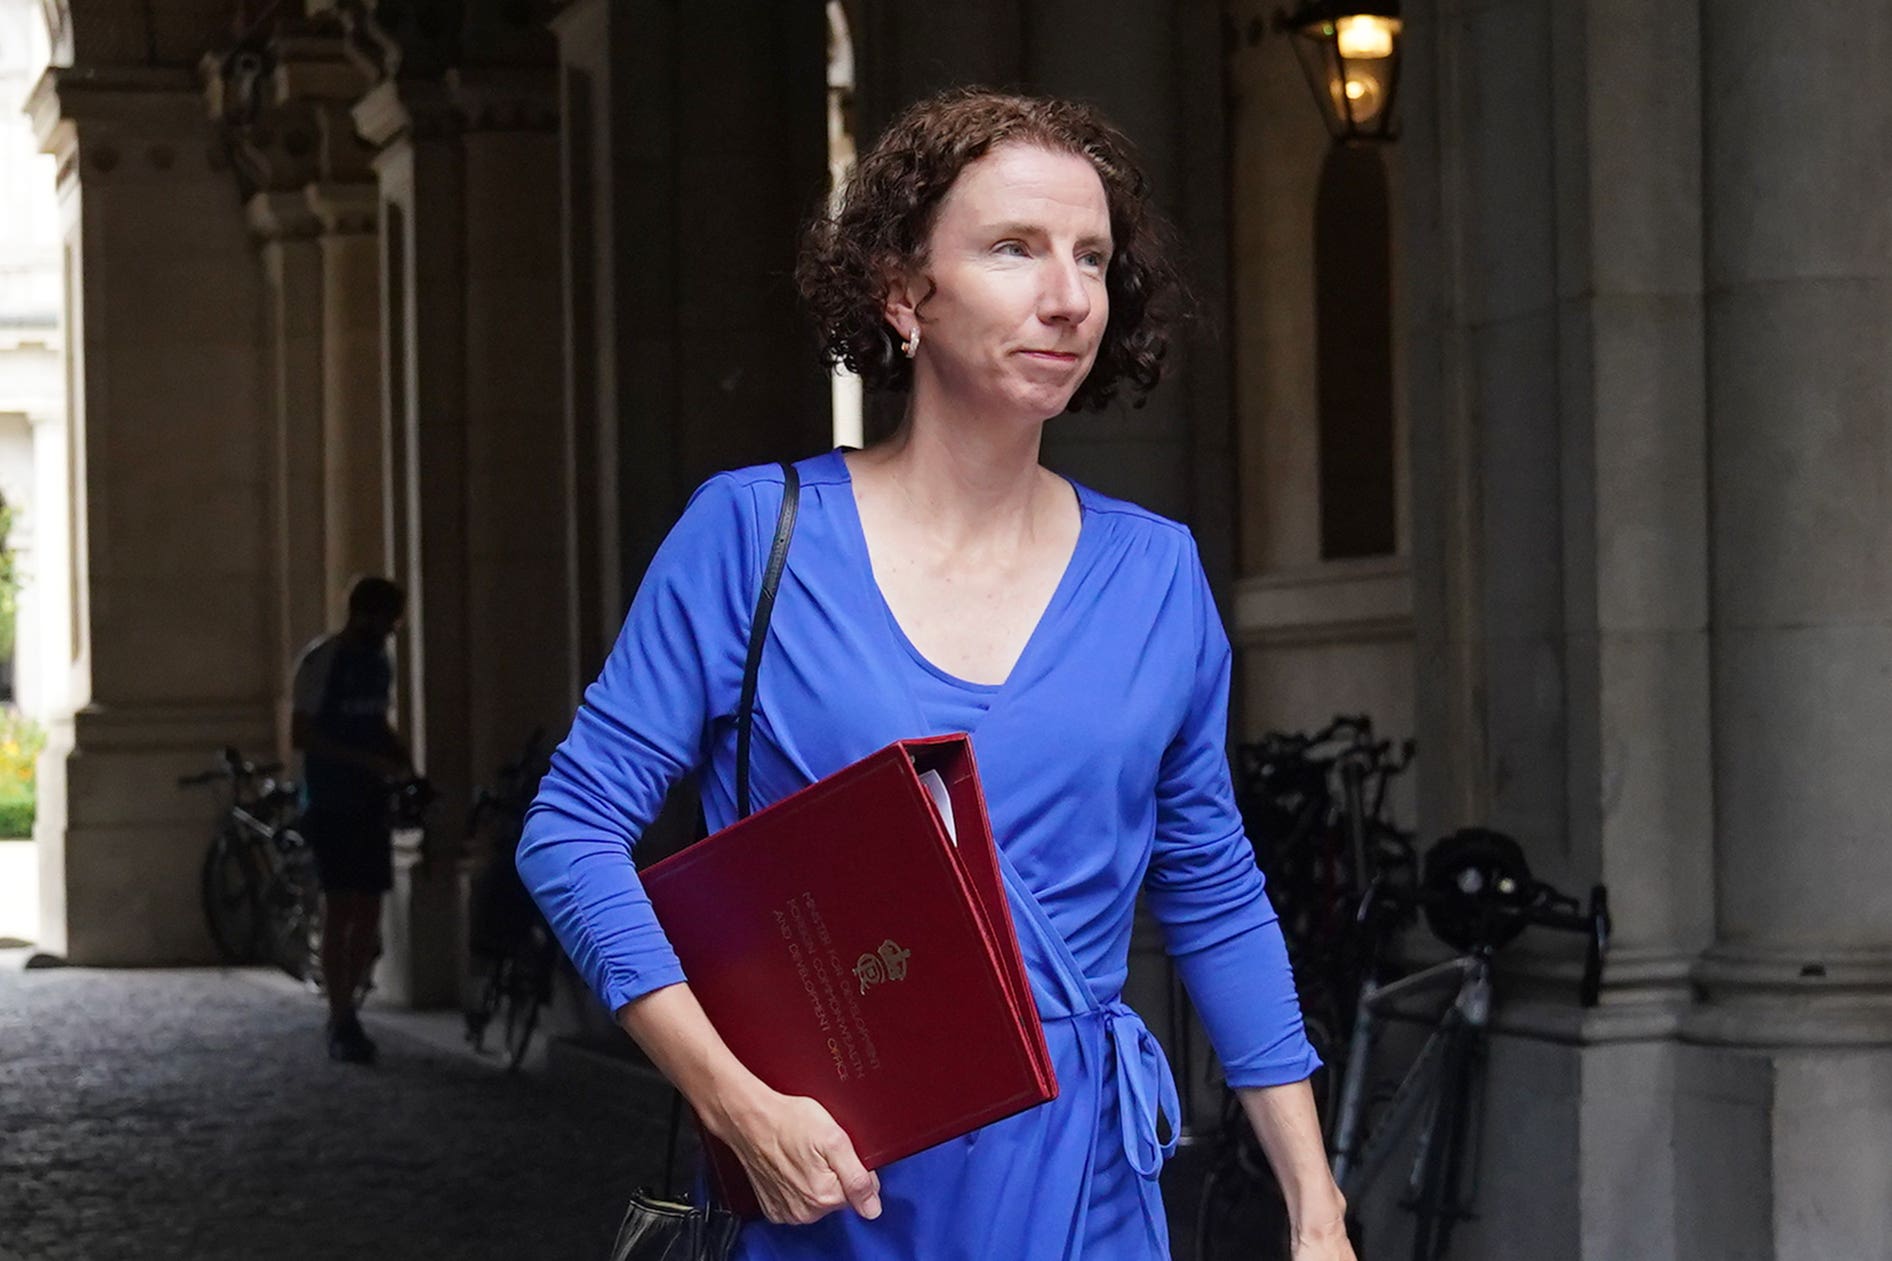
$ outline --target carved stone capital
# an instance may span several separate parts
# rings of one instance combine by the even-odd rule
[[[205,55],[200,66],[207,107],[220,126],[243,193],[295,191],[314,180],[367,179],[372,149],[356,135],[348,106],[369,86],[370,78],[346,55],[344,32],[336,20],[290,19],[280,24],[266,39],[254,39],[238,47]]]
[[[424,141],[445,138],[457,134],[461,126],[461,114],[442,83],[428,80],[391,80],[380,83],[372,89],[353,107],[352,116],[359,133],[377,149],[384,149],[401,140]]]
[[[556,70],[551,67],[484,66],[454,69],[447,76],[448,92],[461,114],[467,131],[557,131],[559,121],[556,94]]]
[[[227,166],[222,147],[204,126],[200,94],[188,70],[123,66],[79,66],[49,68],[30,93],[26,106],[42,151],[57,156],[60,183],[76,178],[147,178],[172,174],[199,174]]]
[[[298,100],[348,103],[359,97],[375,80],[347,55],[345,37],[338,26],[328,29],[299,31],[281,35],[271,43],[274,63],[268,86],[269,98],[276,103]]]

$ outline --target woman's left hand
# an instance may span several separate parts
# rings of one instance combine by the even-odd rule
[[[1291,1243],[1291,1261],[1358,1261],[1346,1231],[1344,1216],[1293,1231]]]

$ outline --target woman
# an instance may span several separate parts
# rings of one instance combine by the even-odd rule
[[[1318,1063],[1303,1036],[1281,939],[1234,806],[1224,750],[1230,653],[1190,535],[1182,526],[1063,480],[1037,462],[1046,420],[1154,386],[1166,342],[1159,311],[1174,278],[1154,241],[1142,183],[1120,136],[1081,106],[965,89],[919,103],[898,119],[861,163],[842,210],[810,231],[799,275],[832,357],[909,400],[897,434],[874,447],[801,462],[801,512],[760,670],[752,770],[756,803],[770,802],[903,736],[972,732],[1020,939],[1062,1092],[1057,1100],[870,1174],[818,1103],[773,1093],[733,1058],[697,1005],[636,881],[628,849],[681,774],[703,768],[703,805],[712,828],[733,820],[734,724],[748,625],[783,487],[775,467],[720,474],[700,489],[649,568],[613,654],[590,690],[529,816],[518,864],[569,952],[624,1027],[747,1167],[769,1219],[743,1229],[740,1258],[1167,1258],[1167,1236],[1156,1179],[1176,1112],[1173,1081],[1152,1036],[1121,999],[1136,897],[1142,888],[1289,1199],[1297,1261],[1351,1259],[1306,1080]]]

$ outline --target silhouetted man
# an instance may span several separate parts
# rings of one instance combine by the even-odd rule
[[[388,806],[390,783],[414,774],[407,750],[388,722],[393,674],[386,643],[404,616],[405,592],[386,578],[365,577],[352,586],[347,625],[306,648],[296,666],[291,736],[294,747],[302,752],[303,833],[314,851],[324,898],[321,962],[329,1005],[328,1050],[332,1059],[358,1063],[373,1062],[375,1046],[361,1027],[355,1009],[355,995],[377,955],[381,898],[392,886],[392,853]]]

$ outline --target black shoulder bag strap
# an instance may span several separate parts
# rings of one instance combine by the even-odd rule
[[[799,474],[791,462],[781,463],[784,479],[783,496],[771,549],[753,615],[737,715],[736,788],[738,818],[745,818],[753,812],[750,790],[750,752],[753,722],[753,708],[760,662],[773,609],[798,515],[799,495]]]
[[[793,463],[785,461],[780,464],[784,477],[783,496],[770,551],[752,619],[737,714],[736,792],[739,819],[751,815],[750,766],[754,705],[760,663],[777,594],[797,519],[799,503],[799,475]],[[666,1151],[665,1194],[674,1194],[674,1167],[682,1113],[682,1095],[674,1090]]]

